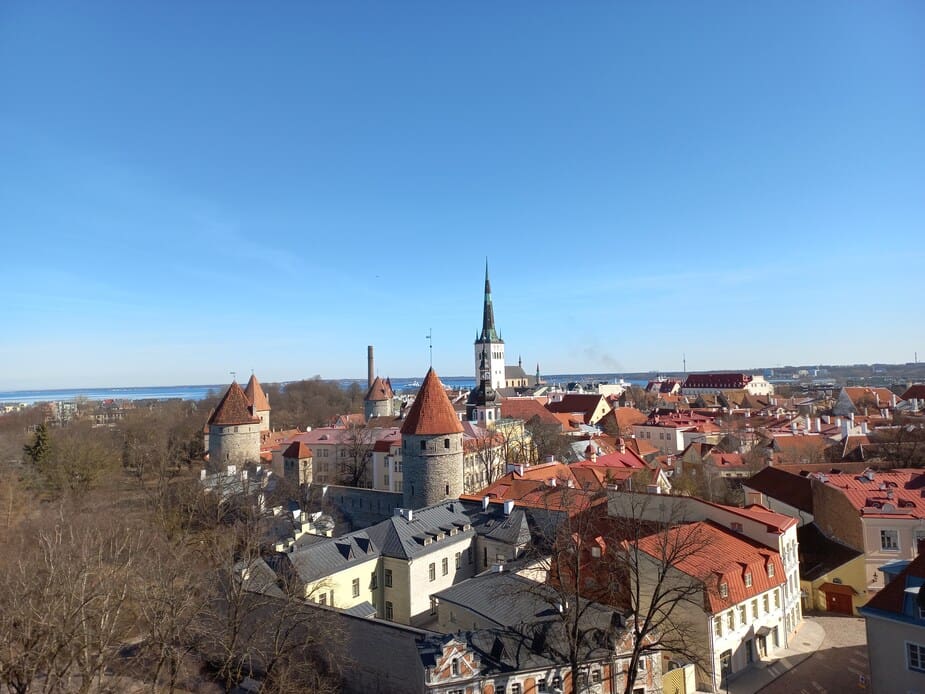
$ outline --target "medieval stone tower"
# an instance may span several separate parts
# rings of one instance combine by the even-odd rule
[[[456,498],[464,492],[464,474],[463,428],[439,378],[432,368],[428,371],[420,390],[401,427],[403,467],[403,506],[412,510],[435,504],[447,498]]]
[[[252,374],[244,391],[250,406],[254,415],[261,419],[261,431],[270,431],[270,405],[267,397],[255,375]]]
[[[389,379],[383,379],[377,376],[371,383],[364,399],[364,413],[367,420],[373,417],[388,417],[394,415],[394,393]]]
[[[257,416],[245,392],[236,381],[233,381],[208,421],[208,447],[210,464],[214,467],[229,465],[243,465],[247,463],[259,461],[262,424],[261,418]]]
[[[476,339],[474,347],[476,381],[480,383],[482,372],[482,357],[485,356],[492,388],[500,389],[505,387],[505,369],[504,342],[498,335],[495,326],[490,283],[488,271],[488,264],[486,259],[483,311],[483,324],[481,332]]]

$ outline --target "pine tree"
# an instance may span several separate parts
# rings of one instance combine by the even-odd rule
[[[24,445],[23,450],[25,455],[34,466],[39,469],[43,468],[49,459],[51,446],[50,436],[46,425],[43,423],[38,425],[35,431],[32,443]]]

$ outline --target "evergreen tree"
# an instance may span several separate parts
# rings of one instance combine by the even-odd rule
[[[44,467],[48,461],[51,451],[51,442],[49,433],[46,424],[43,423],[38,425],[35,431],[32,443],[24,446],[23,451],[28,460],[37,468],[40,469]]]

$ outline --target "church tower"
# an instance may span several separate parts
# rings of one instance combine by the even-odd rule
[[[488,269],[488,264],[486,259],[482,330],[475,342],[475,373],[477,382],[481,382],[482,364],[482,356],[485,355],[490,376],[490,385],[497,390],[505,387],[504,341],[498,336],[495,326],[490,283]]]
[[[432,505],[448,498],[458,498],[464,491],[464,475],[463,428],[439,378],[431,367],[414,402],[409,409],[401,428],[403,480],[403,508],[416,509]]]
[[[497,392],[491,386],[491,376],[486,355],[483,351],[480,363],[480,379],[478,385],[470,392],[466,406],[466,416],[467,420],[480,426],[492,428],[500,417],[500,398]]]

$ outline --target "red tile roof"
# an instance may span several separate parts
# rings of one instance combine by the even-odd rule
[[[459,419],[435,371],[431,368],[428,372],[420,389],[401,427],[401,433],[407,435],[434,435],[458,433],[462,433],[463,429]]]
[[[249,402],[252,406],[254,411],[269,411],[271,408],[267,397],[255,375],[252,374],[245,389],[245,393]]]
[[[925,487],[925,472],[918,469],[868,470],[859,474],[832,474],[812,473],[811,477],[817,482],[842,491],[848,500],[859,512],[862,517],[893,518],[908,518],[925,519],[925,500],[922,496],[922,492]]]
[[[640,549],[653,556],[658,557],[663,546],[676,546],[675,543],[703,546],[705,550],[688,552],[674,564],[675,568],[704,583],[706,598],[705,609],[713,615],[781,585],[786,581],[780,554],[757,542],[709,521],[701,521],[681,525],[668,531],[667,537],[661,533],[642,538],[639,542]],[[726,584],[726,597],[721,597],[721,584]],[[768,575],[768,564],[773,566],[773,577]],[[746,585],[746,573],[750,573],[750,586]]]
[[[506,418],[522,420],[528,422],[534,417],[538,417],[540,421],[551,424],[561,425],[557,418],[548,410],[543,405],[539,400],[531,398],[503,398],[501,402],[501,407],[502,417]]]
[[[312,452],[308,445],[301,441],[293,441],[283,453],[283,458],[298,459],[300,460],[313,457]]]
[[[901,399],[903,400],[918,399],[920,400],[925,399],[925,384],[913,384],[902,394]]]
[[[251,411],[249,401],[245,393],[237,382],[233,381],[209,419],[209,425],[224,426],[253,424],[261,422],[259,417],[255,417]]]
[[[566,394],[560,401],[547,403],[546,408],[551,412],[556,414],[575,413],[581,413],[585,424],[589,424],[592,416],[603,400],[606,404],[606,398],[599,394]]]
[[[369,388],[364,399],[371,402],[392,400],[394,394],[389,380],[385,380],[377,376]]]
[[[894,393],[887,388],[883,387],[843,387],[842,392],[855,404],[862,399],[868,399],[876,403],[879,403],[878,407],[887,408],[891,406],[892,399],[896,397]]]

